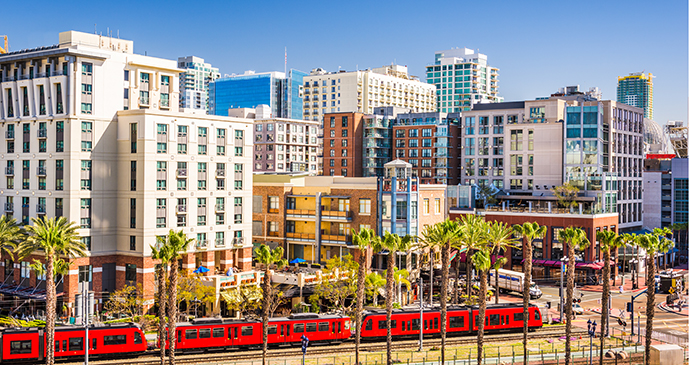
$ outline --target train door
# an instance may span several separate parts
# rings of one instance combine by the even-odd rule
[[[230,326],[232,327],[228,327],[228,342],[230,346],[238,346],[238,327],[236,326]]]
[[[279,327],[279,342],[282,343],[289,343],[290,341],[290,329],[291,325],[292,324],[289,323],[285,324],[280,324]]]

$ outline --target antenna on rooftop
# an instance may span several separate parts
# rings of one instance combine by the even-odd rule
[[[97,26],[96,28],[97,24],[95,22],[94,25],[94,34],[97,34]]]

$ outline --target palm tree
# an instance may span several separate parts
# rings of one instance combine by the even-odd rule
[[[656,272],[656,253],[665,253],[673,248],[674,243],[665,236],[671,231],[667,228],[661,229],[655,227],[654,232],[639,236],[638,245],[645,250],[647,255],[646,260],[646,276],[647,294],[646,317],[645,353],[649,354],[651,350],[651,346],[653,326],[653,321],[655,305],[655,283],[654,276]],[[650,356],[645,357],[645,365],[649,365],[650,361]]]
[[[482,216],[468,214],[461,217],[460,220],[460,224],[463,228],[461,230],[461,239],[456,248],[461,249],[466,249],[466,283],[467,295],[468,301],[471,297],[471,291],[472,287],[471,278],[471,270],[470,259],[473,255],[473,250],[481,248],[485,244],[486,226],[486,222]]]
[[[581,251],[587,248],[590,243],[586,236],[585,232],[580,228],[569,227],[558,232],[558,240],[568,246],[567,286],[565,306],[566,311],[566,327],[565,331],[566,341],[566,355],[565,364],[568,365],[572,362],[571,353],[571,346],[572,320],[572,310],[575,269],[575,249]]]
[[[611,249],[616,250],[624,244],[623,236],[630,236],[628,235],[619,235],[614,231],[599,231],[596,235],[597,240],[600,242],[600,246],[603,253],[603,257],[604,265],[602,271],[603,280],[602,297],[601,325],[600,348],[600,358],[599,363],[603,365],[604,353],[604,345],[606,329],[608,325],[607,320],[608,320],[610,289],[610,267]]]
[[[170,261],[170,247],[163,238],[159,238],[158,241],[159,245],[155,246],[151,246],[152,254],[152,259],[161,261],[158,268],[158,301],[159,307],[158,311],[159,315],[159,322],[158,335],[160,346],[160,355],[161,365],[164,365],[165,361],[165,354],[167,338],[165,330],[166,322],[166,296],[165,289],[167,277],[167,267]]]
[[[394,271],[394,279],[395,289],[404,285],[407,291],[409,291],[411,284],[407,278],[409,277],[409,271],[405,269],[399,269],[396,267]],[[402,290],[396,290],[398,299],[400,305],[402,305]]]
[[[488,272],[491,267],[491,249],[486,239],[488,227],[488,223],[481,220],[474,223],[479,227],[472,227],[464,226],[465,230],[475,230],[485,232],[480,236],[475,236],[477,240],[474,246],[475,253],[472,256],[472,262],[480,277],[480,285],[478,299],[479,307],[478,322],[477,348],[478,364],[482,365],[483,359],[483,352],[484,330],[486,318],[486,299],[488,288]]]
[[[86,256],[86,246],[81,241],[77,232],[78,227],[75,222],[70,222],[64,217],[45,219],[31,218],[32,225],[25,226],[28,236],[17,247],[17,256],[20,260],[40,250],[44,252],[46,267],[46,343],[50,344],[54,343],[56,309],[56,290],[54,278],[55,270],[55,262],[62,256],[69,258]],[[50,365],[54,364],[54,346],[46,346],[46,364]]]
[[[380,251],[380,249],[386,249],[388,252],[387,261],[386,284],[386,302],[387,324],[387,365],[392,365],[392,354],[391,349],[392,345],[391,322],[393,303],[393,295],[395,260],[396,252],[406,252],[410,249],[411,243],[411,237],[407,235],[401,238],[399,235],[386,232],[384,238],[375,245],[381,247],[376,247],[375,251]]]
[[[376,272],[373,272],[366,275],[365,282],[366,293],[372,297],[373,306],[377,306],[377,300],[380,289],[386,285],[386,281],[381,275]]]
[[[359,358],[361,335],[362,317],[364,298],[365,282],[367,271],[366,258],[368,249],[371,247],[373,241],[378,238],[372,229],[366,228],[361,228],[359,232],[352,230],[352,237],[354,246],[360,251],[358,267],[356,316],[356,329],[355,364],[359,364]]]
[[[271,270],[274,268],[281,268],[287,264],[287,260],[283,259],[283,248],[279,246],[272,250],[267,245],[263,244],[256,250],[256,254],[257,262],[264,265],[263,295],[262,326],[263,330],[262,337],[263,347],[262,360],[262,364],[266,365],[267,345],[268,325],[269,309],[271,302],[272,287],[271,286]]]
[[[421,250],[428,249],[428,253],[430,270],[430,278],[429,282],[430,286],[428,304],[433,307],[433,300],[434,266],[435,253],[437,248],[442,248],[444,242],[436,240],[435,238],[438,234],[438,229],[436,225],[428,225],[423,228],[422,234],[418,239],[417,248]]]
[[[0,254],[4,253],[10,256],[10,257],[14,262],[14,254],[18,244],[21,241],[24,234],[16,219],[2,215],[0,218]]]
[[[533,241],[538,238],[542,238],[546,235],[547,227],[545,226],[541,226],[536,222],[526,222],[521,225],[514,225],[513,230],[524,238],[523,250],[524,266],[523,301],[523,319],[529,318],[528,308],[529,310],[530,289],[532,278],[532,262],[533,258],[532,249]],[[528,356],[527,344],[528,340],[528,320],[523,320],[523,355],[526,363]]]
[[[171,265],[170,269],[168,289],[167,293],[168,299],[168,320],[169,362],[171,365],[175,365],[176,331],[176,325],[178,314],[177,296],[178,292],[178,280],[179,268],[178,261],[183,253],[187,252],[189,245],[195,240],[192,238],[187,238],[186,234],[181,230],[177,232],[171,229],[165,239],[168,249],[168,259]]]
[[[494,222],[489,225],[486,238],[492,249],[492,256],[497,257],[493,267],[495,271],[495,303],[499,304],[499,276],[498,271],[508,260],[504,257],[499,259],[498,255],[503,252],[508,248],[512,248],[516,247],[516,241],[513,237],[513,230],[509,225],[501,222]]]

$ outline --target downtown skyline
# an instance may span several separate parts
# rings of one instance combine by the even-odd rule
[[[398,2],[395,8],[379,3],[352,2],[345,5],[312,2],[284,3],[265,1],[260,3],[214,2],[195,8],[181,2],[117,3],[93,8],[70,6],[71,15],[65,18],[38,13],[31,14],[32,23],[21,17],[5,19],[0,33],[9,35],[10,51],[56,44],[56,32],[71,30],[108,34],[135,41],[135,53],[175,60],[179,57],[195,55],[219,68],[222,75],[253,70],[257,72],[282,71],[287,47],[287,67],[307,72],[318,67],[331,71],[374,68],[393,63],[408,66],[410,73],[425,81],[425,66],[433,63],[435,51],[466,47],[487,55],[489,64],[499,69],[499,94],[507,101],[532,99],[549,95],[564,86],[579,85],[584,90],[599,86],[605,99],[615,99],[617,77],[643,71],[654,73],[655,121],[663,125],[668,120],[681,120],[687,124],[688,76],[688,3],[676,1],[651,5],[642,1],[586,2],[577,7],[555,3],[536,1],[527,4],[495,1],[477,7],[469,4],[445,2],[429,5],[408,1]],[[7,4],[7,14],[23,12],[16,4]]]

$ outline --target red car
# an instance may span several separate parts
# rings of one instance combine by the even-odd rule
[[[100,326],[89,326],[89,357],[104,357],[128,354],[140,354],[146,351],[147,345],[143,332],[137,324],[129,323],[120,323]],[[1,358],[0,362],[11,363],[18,361],[44,361],[46,354],[46,338],[44,329],[32,328],[24,329],[7,329],[0,333]],[[56,359],[74,357],[83,358],[85,353],[84,343],[85,339],[85,331],[83,327],[70,326],[66,327],[57,327],[55,331],[54,346]]]
[[[523,306],[514,304],[487,305],[485,321],[485,331],[490,332],[521,330],[523,326]],[[459,335],[475,333],[478,329],[478,307],[449,307],[447,314],[447,333],[451,335],[455,334]],[[395,310],[391,319],[391,335],[399,337],[418,337],[420,329],[420,312],[409,310]],[[363,319],[361,332],[362,338],[384,338],[387,334],[386,312],[378,310],[366,314]],[[440,334],[440,313],[438,309],[423,311],[423,334],[431,336]],[[537,306],[530,306],[528,310],[529,315],[528,326],[531,330],[542,326],[541,314]]]
[[[190,323],[179,323],[176,329],[176,350],[183,351],[193,351],[229,348],[241,348],[262,346],[262,323],[257,321],[218,319],[195,319]],[[270,346],[289,345],[299,344],[301,336],[306,335],[311,342],[342,342],[350,337],[350,321],[349,317],[337,315],[322,315],[307,313],[303,314],[294,314],[289,317],[272,318],[269,320],[267,341]]]

